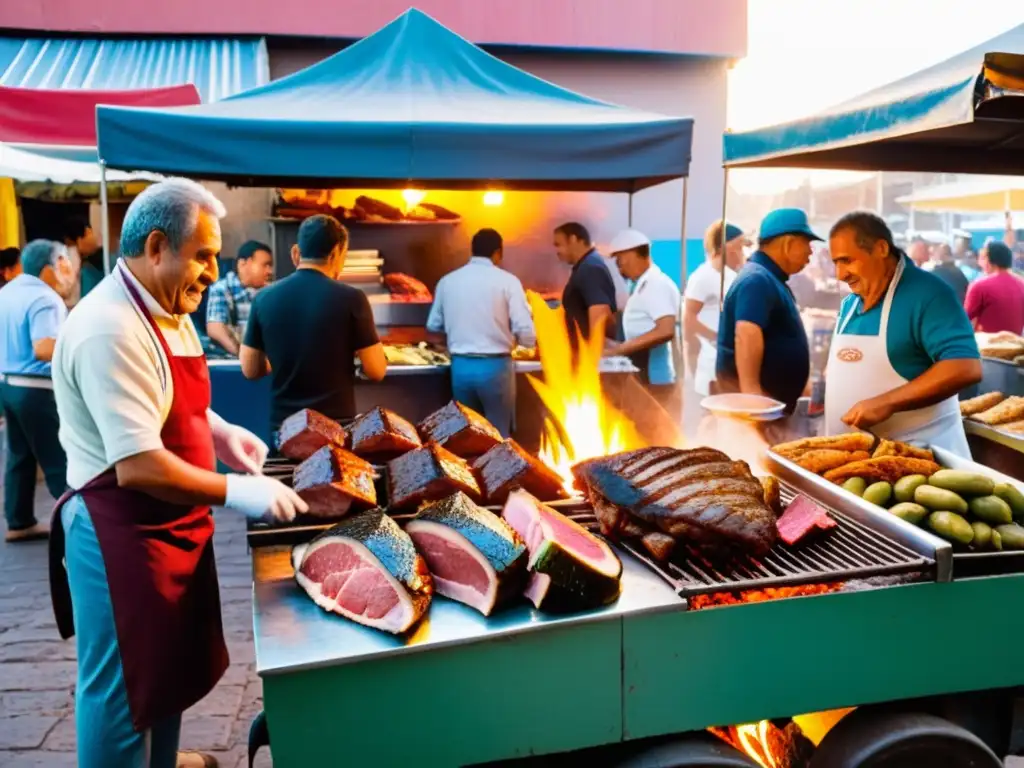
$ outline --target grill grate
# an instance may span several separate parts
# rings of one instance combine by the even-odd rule
[[[692,547],[678,548],[669,562],[661,563],[651,558],[639,543],[621,542],[615,543],[643,562],[672,586],[680,597],[726,591],[736,591],[843,581],[879,576],[930,572],[934,567],[934,561],[919,554],[827,506],[830,516],[839,524],[826,535],[792,547],[780,542],[761,560],[746,555],[715,562]],[[592,513],[581,505],[575,508],[562,510],[578,522],[596,530],[597,525]],[[782,498],[786,504],[797,494],[783,483]]]

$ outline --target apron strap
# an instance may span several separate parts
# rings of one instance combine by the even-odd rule
[[[122,282],[127,290],[130,297],[135,305],[152,329],[168,361],[173,357],[171,351],[163,334],[141,296],[133,284],[129,276],[122,275]],[[128,269],[119,263],[119,268],[124,269]]]

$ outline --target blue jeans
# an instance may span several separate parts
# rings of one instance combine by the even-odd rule
[[[515,365],[512,357],[469,357],[453,355],[451,364],[452,388],[455,400],[483,414],[498,430],[504,438],[510,438],[514,422],[515,400]]]
[[[78,662],[75,712],[79,768],[175,768],[181,720],[180,715],[167,718],[143,733],[135,732],[131,718],[104,561],[90,516],[82,497],[76,496],[67,502],[62,511],[62,521],[66,536],[65,556],[72,602]]]

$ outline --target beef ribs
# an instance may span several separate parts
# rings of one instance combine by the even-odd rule
[[[467,462],[435,443],[428,443],[387,463],[387,471],[390,506],[394,508],[414,507],[423,502],[440,500],[456,491],[462,491],[475,501],[480,500],[480,489]]]
[[[827,530],[837,527],[837,523],[828,514],[826,510],[804,495],[798,495],[787,507],[784,513],[777,521],[777,528],[781,538],[788,545],[795,545],[813,532]]]
[[[489,504],[502,504],[512,489],[522,488],[541,501],[551,501],[568,498],[568,494],[559,476],[536,457],[529,454],[511,438],[497,445],[475,460],[472,466],[479,479],[484,496]]]
[[[418,425],[419,431],[425,440],[435,442],[458,456],[469,459],[482,455],[502,441],[501,433],[480,414],[464,405],[453,400],[437,411],[428,416]]]
[[[293,489],[309,504],[309,514],[319,517],[334,518],[345,516],[353,505],[364,508],[377,506],[377,496],[374,481],[378,474],[370,463],[335,445],[326,445],[296,467],[293,478]]]
[[[285,457],[299,461],[305,460],[318,450],[327,445],[345,446],[346,432],[339,424],[320,413],[311,409],[303,409],[288,417],[282,422],[279,432],[279,452]]]
[[[644,536],[649,533],[660,533],[694,546],[724,551],[739,550],[757,556],[765,555],[777,540],[775,516],[765,503],[763,486],[753,475],[745,462],[731,460],[722,452],[708,448],[689,450],[655,447],[641,449],[583,462],[573,467],[576,487],[587,495],[604,533],[611,536]],[[669,549],[663,537],[653,537],[645,544],[655,557]]]
[[[390,459],[422,445],[415,428],[411,423],[389,410],[378,406],[356,419],[350,428],[350,435],[352,452],[360,456],[367,456],[382,460]]]

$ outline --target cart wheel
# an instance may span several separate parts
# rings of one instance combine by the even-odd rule
[[[265,713],[262,711],[254,717],[250,728],[248,742],[248,764],[249,768],[253,768],[255,757],[259,749],[264,746],[270,748],[270,738]]]

